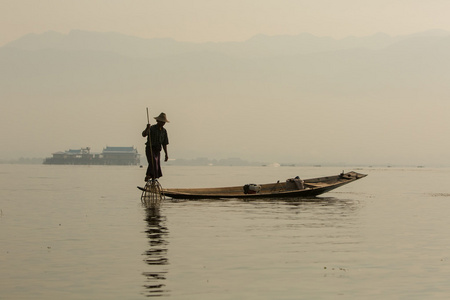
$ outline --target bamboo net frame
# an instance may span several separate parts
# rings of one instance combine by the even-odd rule
[[[164,200],[164,196],[163,189],[158,180],[154,179],[150,179],[146,184],[142,192],[141,197],[141,202],[144,207],[149,208],[159,208]]]

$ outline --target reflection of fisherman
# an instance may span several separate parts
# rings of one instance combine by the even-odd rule
[[[169,122],[166,117],[166,113],[162,113],[157,117],[153,117],[157,122],[157,124],[150,126],[149,123],[142,133],[142,137],[147,137],[150,132],[150,136],[146,143],[146,155],[148,163],[148,166],[146,174],[145,181],[162,177],[162,173],[160,163],[160,153],[162,148],[165,153],[165,161],[169,160],[168,159],[167,145],[169,144],[167,131],[164,127],[165,123]]]
[[[168,246],[167,237],[169,233],[168,227],[166,225],[166,217],[161,215],[159,209],[147,209],[146,212],[147,229],[145,231],[147,234],[150,248],[144,252],[146,256],[144,260],[149,266],[148,271],[142,273],[147,279],[148,283],[143,286],[146,288],[146,296],[151,297],[168,296],[169,291],[166,287],[165,281],[167,278],[167,274],[169,270],[167,266],[169,264],[168,255]]]

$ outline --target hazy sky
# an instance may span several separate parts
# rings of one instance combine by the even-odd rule
[[[270,0],[230,0],[224,1],[204,0],[72,0],[0,0],[0,46],[16,39],[28,33],[40,33],[51,30],[66,33],[73,29],[106,32],[112,31],[147,38],[173,38],[180,41],[204,42],[209,41],[243,41],[257,34],[278,35],[294,35],[305,32],[320,36],[329,36],[340,38],[351,35],[363,36],[381,32],[393,35],[408,34],[436,28],[450,30],[450,19],[448,15],[450,8],[450,1],[446,0]]]

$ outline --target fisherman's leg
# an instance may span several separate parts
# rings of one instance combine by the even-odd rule
[[[147,169],[145,179],[146,182],[152,178],[152,168],[151,163],[149,163]]]
[[[152,161],[151,152],[149,147],[146,147],[146,156],[148,164],[148,165],[145,178],[145,182],[152,178]]]
[[[154,154],[154,167],[155,165],[154,172],[155,178],[158,178],[162,177],[161,167],[160,162],[160,151],[155,151]]]

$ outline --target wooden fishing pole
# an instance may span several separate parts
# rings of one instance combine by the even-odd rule
[[[152,151],[152,147],[150,135],[150,127],[149,116],[148,107],[146,108],[148,124],[147,128],[148,128],[147,142],[150,149],[151,159],[152,169],[153,173],[155,172],[154,161],[152,160],[154,160]]]

